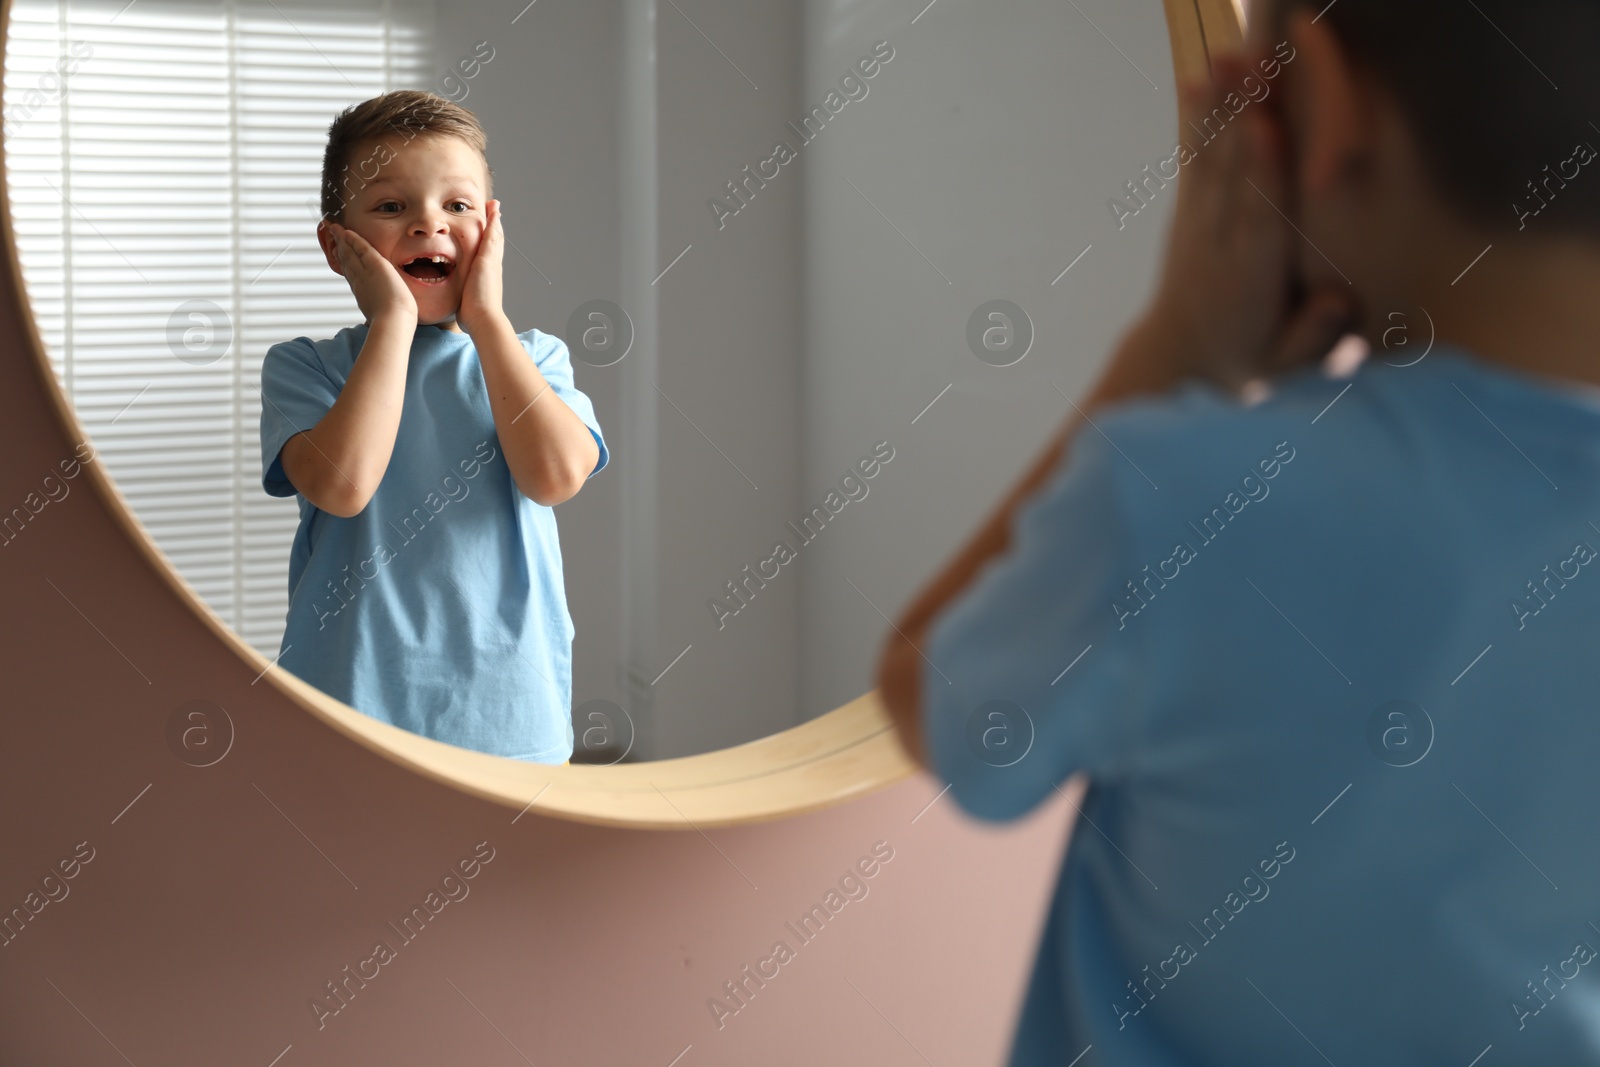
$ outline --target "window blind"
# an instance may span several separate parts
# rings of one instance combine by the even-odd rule
[[[129,506],[172,565],[218,616],[268,659],[277,656],[287,609],[287,565],[298,516],[295,499],[269,498],[260,487],[260,367],[267,347],[296,336],[327,337],[362,318],[344,280],[329,270],[315,240],[321,160],[328,124],[343,107],[397,88],[431,88],[434,0],[328,0],[324,2],[197,0],[13,0],[7,37],[3,96],[6,169],[24,283],[58,381]]]

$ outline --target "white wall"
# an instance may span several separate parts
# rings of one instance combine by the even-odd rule
[[[814,717],[869,689],[887,614],[892,619],[998,502],[1072,409],[1058,389],[1079,401],[1109,349],[1152,287],[1176,186],[1172,185],[1120,232],[1106,203],[1145,166],[1171,154],[1177,117],[1169,41],[1159,0],[940,0],[922,14],[900,0],[810,0],[807,6],[806,99],[819,99],[875,41],[887,39],[896,52],[862,101],[851,103],[808,149],[804,497],[812,502],[876,441],[888,440],[896,452],[863,501],[849,505],[808,552],[802,631],[803,716]],[[978,305],[997,297],[1021,305],[1036,327],[1032,351],[1004,369],[978,361],[966,343],[966,320]],[[1059,273],[1090,244],[1093,249],[1055,285]],[[952,386],[925,415],[917,416],[948,385]]]

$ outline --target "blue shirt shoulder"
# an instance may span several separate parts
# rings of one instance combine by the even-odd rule
[[[1079,771],[1092,783],[1063,865],[1012,1048],[1012,1065],[1066,1062],[1092,1044],[1096,1063],[1469,1063],[1491,1044],[1519,1062],[1588,1062],[1600,1058],[1600,1014],[1575,978],[1600,946],[1586,910],[1600,895],[1600,852],[1574,848],[1600,798],[1591,755],[1600,749],[1600,717],[1590,714],[1600,669],[1590,651],[1600,639],[1600,526],[1600,403],[1444,344],[1409,367],[1372,360],[1346,381],[1309,369],[1279,379],[1267,400],[1250,406],[1199,383],[1095,412],[1048,483],[1015,516],[1013,542],[933,624],[923,648],[924,731],[933,768],[966,812],[993,821],[1024,815]],[[1302,1033],[1262,1023],[1287,1016]]]

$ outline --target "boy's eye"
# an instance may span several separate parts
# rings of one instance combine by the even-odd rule
[[[456,201],[447,206],[453,209],[459,208],[462,210],[451,212],[456,214],[470,213],[472,207],[470,203],[465,201]],[[387,210],[394,207],[395,211],[400,211],[400,205],[393,201],[380,203],[375,209],[381,213],[393,213]]]

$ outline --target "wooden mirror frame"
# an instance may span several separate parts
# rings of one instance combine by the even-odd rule
[[[286,707],[301,710],[397,765],[462,792],[514,810],[592,824],[637,829],[701,829],[774,820],[846,802],[901,781],[917,769],[893,735],[894,728],[873,691],[799,726],[741,745],[687,757],[606,766],[529,764],[441,743],[373,719],[273,665],[229,628],[172,566],[134,514],[101,463],[84,464],[88,485],[143,560],[255,679],[281,694]],[[58,385],[23,286],[7,178],[0,214],[8,275],[0,296],[12,305],[11,321],[26,327],[6,340],[27,354],[34,394],[8,396],[0,403],[15,410],[42,403],[66,441],[89,440],[71,404]],[[1243,13],[1239,0],[1164,0],[1175,72],[1181,79],[1205,74],[1210,51],[1227,51],[1240,46]],[[0,16],[0,42],[10,31],[11,2],[5,0]],[[0,144],[0,172],[4,172],[4,146]]]

